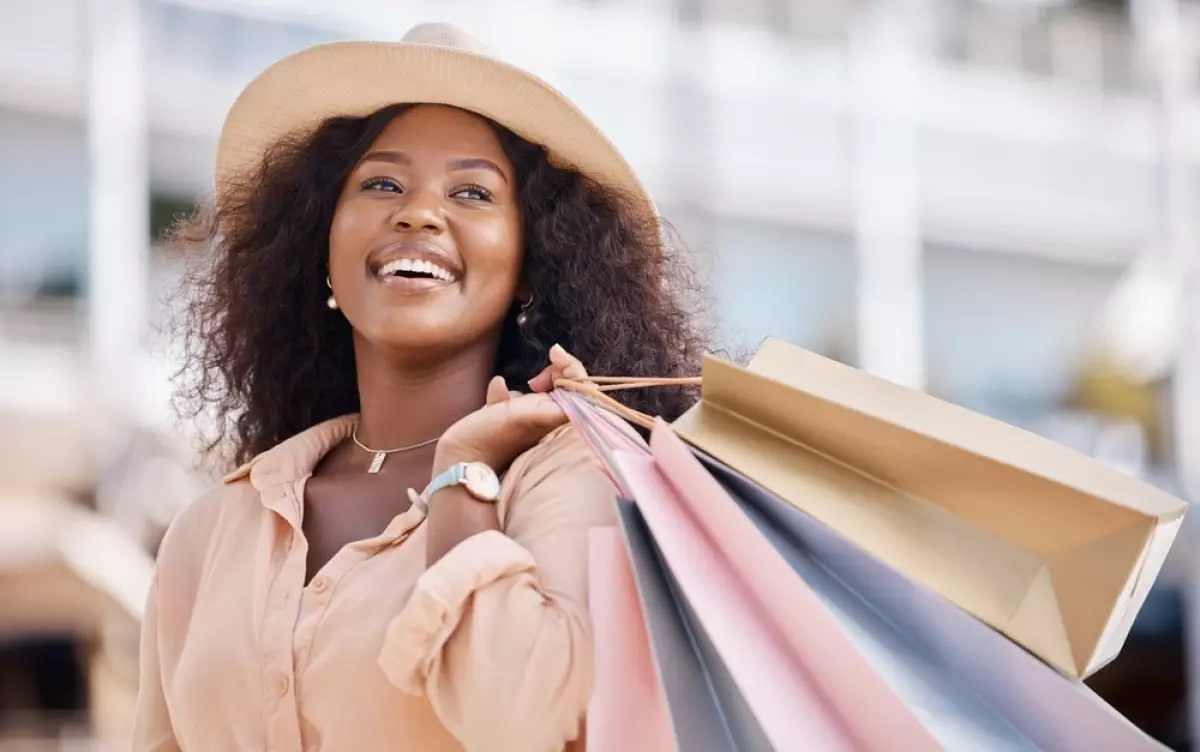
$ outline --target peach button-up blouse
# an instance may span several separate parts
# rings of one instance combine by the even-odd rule
[[[301,527],[305,483],[320,458],[352,431],[354,416],[319,424],[264,453],[179,513],[162,544],[143,626],[134,752],[242,752],[362,752],[404,750],[416,752],[537,752],[579,748],[592,674],[590,629],[586,609],[588,529],[613,523],[613,488],[574,429],[562,428],[518,459],[504,476],[499,511],[503,532],[485,531],[464,541],[427,569],[423,514],[416,507],[394,518],[379,536],[346,545],[304,586],[307,545]]]

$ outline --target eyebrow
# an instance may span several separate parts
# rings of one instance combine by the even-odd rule
[[[446,167],[452,171],[462,171],[476,169],[486,169],[494,172],[508,184],[508,178],[504,171],[494,162],[485,158],[475,157],[451,160]],[[375,161],[407,166],[411,166],[412,160],[406,153],[392,150],[380,150],[369,153],[362,159],[362,163]]]

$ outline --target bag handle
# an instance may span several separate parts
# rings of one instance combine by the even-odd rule
[[[554,387],[578,393],[590,398],[615,413],[628,422],[648,430],[652,429],[658,418],[631,408],[608,396],[607,392],[631,389],[671,386],[701,386],[701,377],[665,378],[639,377],[589,377],[586,381],[573,379],[560,379],[554,382]]]

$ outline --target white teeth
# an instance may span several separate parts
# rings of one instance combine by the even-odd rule
[[[441,280],[449,282],[455,281],[454,275],[448,270],[430,261],[407,258],[391,260],[379,268],[377,275],[382,276],[389,276],[399,272],[415,272],[429,275]]]

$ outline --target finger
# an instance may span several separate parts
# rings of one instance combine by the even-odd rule
[[[504,378],[500,376],[495,376],[488,384],[486,395],[486,404],[491,405],[501,403],[509,400],[511,396]]]
[[[542,393],[552,391],[554,377],[552,371],[553,366],[551,365],[542,370],[540,373],[528,382],[529,385],[533,392]]]
[[[522,396],[511,401],[506,407],[510,410],[512,418],[518,423],[544,433],[566,423],[568,419],[566,415],[555,401],[547,395],[541,394],[522,395]]]
[[[551,368],[557,372],[558,378],[565,378],[582,381],[586,381],[588,377],[586,369],[580,360],[566,351],[561,345],[555,344],[550,350]]]

